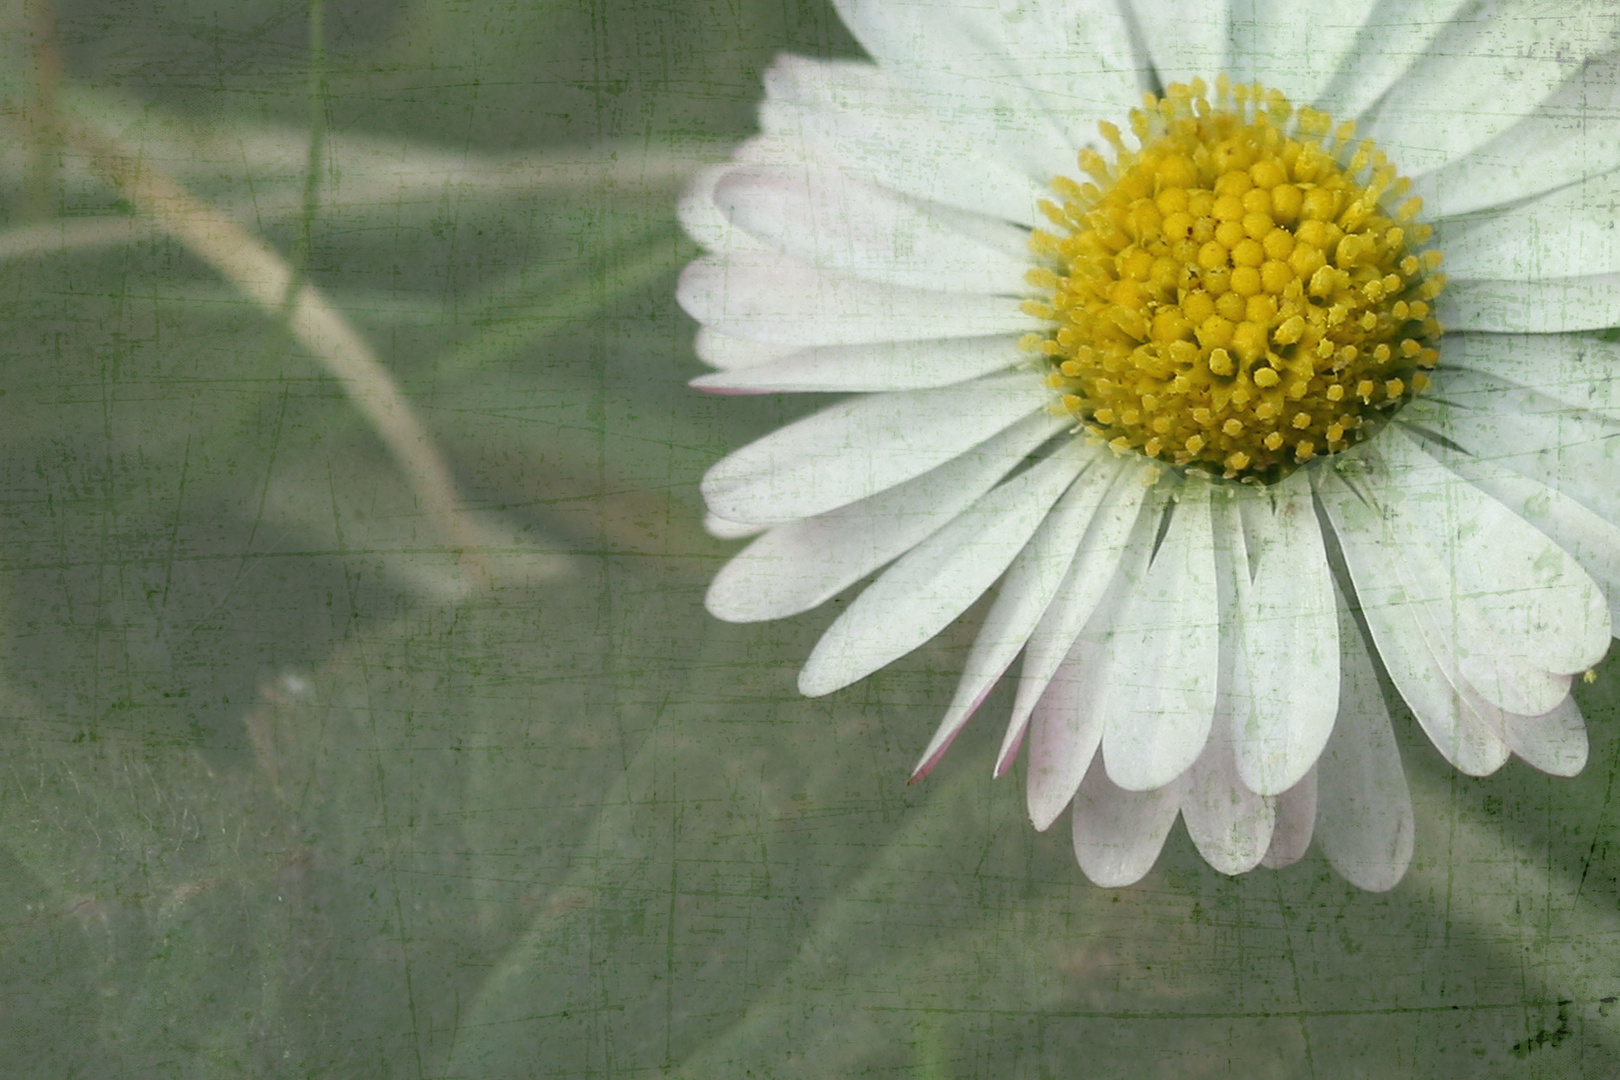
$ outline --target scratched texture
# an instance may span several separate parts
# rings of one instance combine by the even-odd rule
[[[965,638],[951,634],[875,677],[821,701],[796,697],[793,674],[833,609],[768,626],[725,627],[703,614],[702,588],[731,548],[702,535],[696,481],[709,462],[809,404],[690,393],[692,326],[671,301],[675,272],[693,253],[670,209],[682,174],[749,132],[761,68],[782,48],[833,56],[856,51],[826,6],[807,0],[325,0],[14,0],[0,4],[0,315],[6,323],[0,433],[0,1053],[7,1077],[1605,1077],[1620,1074],[1619,665],[1577,692],[1593,730],[1592,764],[1575,781],[1552,781],[1516,763],[1486,781],[1459,777],[1397,716],[1418,809],[1417,862],[1392,894],[1357,893],[1313,855],[1289,869],[1227,880],[1203,865],[1180,830],[1141,887],[1107,892],[1083,883],[1063,825],[1042,836],[1026,826],[1019,777],[989,781],[994,721],[969,731],[925,784],[903,782],[949,696]],[[455,556],[445,522],[272,290],[254,299],[254,269],[222,270],[172,217],[220,212],[216,243],[261,245],[285,272],[316,287],[398,382],[453,481],[458,518],[477,537],[491,585]],[[145,170],[148,190],[112,185],[96,148]],[[190,204],[154,197],[157,177],[190,193]]]

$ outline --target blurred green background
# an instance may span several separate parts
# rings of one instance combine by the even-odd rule
[[[673,221],[682,178],[750,132],[761,70],[777,52],[858,55],[829,6],[814,2],[351,0],[8,0],[0,5],[0,305],[6,324],[0,455],[0,1051],[6,1077],[1604,1077],[1620,1074],[1620,815],[1610,807],[1620,746],[1616,663],[1580,693],[1594,735],[1591,765],[1574,781],[1549,780],[1516,762],[1486,781],[1456,776],[1397,714],[1418,811],[1417,863],[1393,894],[1364,895],[1333,876],[1316,852],[1291,868],[1228,880],[1203,865],[1178,827],[1156,869],[1137,889],[1093,889],[1073,863],[1066,824],[1036,835],[1023,816],[1021,778],[988,779],[1007,696],[1000,692],[927,783],[907,787],[908,770],[949,698],[967,637],[957,631],[871,679],[821,701],[795,695],[793,673],[838,606],[776,625],[726,627],[702,612],[704,584],[733,547],[704,536],[696,480],[721,453],[816,405],[811,399],[708,399],[683,386],[699,370],[672,283],[693,249]],[[455,489],[449,518],[396,453],[413,435],[373,424],[320,342],[301,332],[300,284],[313,285],[399,385]],[[216,249],[261,252],[258,264],[224,268],[194,234],[203,206]]]

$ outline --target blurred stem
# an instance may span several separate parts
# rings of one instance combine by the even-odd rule
[[[64,64],[57,34],[56,19],[52,0],[26,0],[29,29],[33,42],[33,100],[27,114],[30,133],[24,212],[25,219],[32,220],[54,216],[60,203],[60,185],[56,160],[61,146],[61,135],[55,122],[59,92],[63,80]]]
[[[310,0],[308,19],[309,27],[309,131],[298,238],[294,251],[289,282],[282,306],[285,314],[290,317],[298,292],[302,288],[312,252],[313,225],[319,210],[320,176],[326,132],[326,106],[324,27],[324,0]]]
[[[465,568],[482,589],[490,586],[476,531],[457,507],[452,475],[407,400],[371,347],[312,284],[299,287],[287,318],[290,331],[323,362],[363,412],[409,478],[427,513],[441,526]],[[58,120],[64,138],[89,156],[97,169],[121,189],[139,213],[145,214],[230,281],[272,317],[279,316],[294,274],[287,263],[225,214],[195,196],[106,133],[65,115]]]

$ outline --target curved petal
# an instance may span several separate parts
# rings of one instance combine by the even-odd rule
[[[719,539],[731,540],[748,538],[757,535],[771,526],[763,524],[733,522],[707,513],[704,518],[704,528],[711,535]]]
[[[1305,855],[1313,836],[1317,809],[1317,769],[1313,766],[1297,784],[1274,798],[1274,823],[1270,845],[1260,864],[1276,870],[1298,861]]]
[[[1188,772],[1180,808],[1189,834],[1201,855],[1216,870],[1229,876],[1246,872],[1258,865],[1269,849],[1275,820],[1273,800],[1254,793],[1239,778],[1232,740],[1225,732],[1214,732],[1198,760]]]
[[[871,63],[841,60],[825,61],[782,55],[764,75],[766,98],[760,109],[761,126],[766,132],[797,141],[853,171],[910,196],[1030,226],[1041,223],[1037,202],[1046,195],[1049,176],[1033,177],[975,144],[969,135],[951,128],[924,107],[923,101],[902,89],[888,72]]]
[[[1017,655],[1042,617],[1073,562],[1080,543],[1106,493],[1123,468],[1115,459],[1096,459],[1069,488],[1012,565],[964,663],[957,690],[937,730],[912,773],[915,780],[934,765]]]
[[[1459,11],[1474,0],[1403,0],[1398,5],[1380,4],[1381,9],[1396,8],[1386,16],[1378,12],[1366,21],[1351,50],[1352,61],[1343,66],[1316,99],[1318,104],[1338,119],[1357,119],[1382,98],[1389,88],[1416,66],[1428,62],[1424,51],[1451,25]],[[1322,7],[1299,5],[1302,12],[1321,19]]]
[[[1156,498],[1149,500],[1148,468],[1124,471],[1104,496],[1104,501],[1075,556],[1071,569],[1026,645],[1015,701],[997,762],[997,777],[1010,768],[1032,711],[1074,643],[1099,608],[1110,613],[1106,632],[1111,633],[1113,612],[1126,590],[1139,580],[1150,556],[1161,508]],[[1106,631],[1100,626],[1090,628],[1088,648],[1097,649]],[[1124,582],[1111,595],[1108,590],[1120,579]],[[1144,501],[1151,501],[1151,511],[1143,513]]]
[[[1495,278],[1451,282],[1437,302],[1436,312],[1443,326],[1453,330],[1517,333],[1554,334],[1605,329],[1620,323],[1620,272],[1543,280],[1514,281]]]
[[[1328,513],[1356,590],[1359,606],[1392,681],[1437,749],[1457,768],[1470,775],[1489,775],[1507,761],[1508,747],[1466,707],[1435,656],[1415,613],[1434,597],[1413,594],[1404,576],[1389,572],[1392,554],[1397,560],[1411,551],[1415,543],[1403,520],[1391,516],[1387,507],[1369,502],[1334,469],[1319,470],[1318,498]]]
[[[941,5],[930,0],[834,0],[841,18],[867,52],[943,126],[958,132],[970,142],[1042,183],[1073,168],[1075,147],[1035,93],[1022,79],[1008,35],[1010,20],[992,6]],[[1015,9],[1006,14],[1015,19],[1019,14]]]
[[[1522,397],[1506,403],[1509,409],[1526,406],[1539,413],[1557,413],[1554,404],[1570,409],[1587,410],[1612,423],[1620,424],[1620,343],[1585,334],[1519,334],[1461,333],[1447,336],[1442,393],[1460,403],[1495,412],[1507,411],[1491,399],[1496,387],[1482,389],[1482,393],[1462,397],[1471,387],[1465,375],[1462,387],[1453,387],[1451,369],[1461,368],[1487,375],[1498,387],[1503,383],[1514,383],[1550,400],[1540,404]]]
[[[1413,193],[1423,198],[1426,214],[1431,220],[1517,202],[1620,167],[1620,103],[1615,102],[1614,89],[1620,82],[1620,52],[1593,58],[1534,112],[1480,147],[1415,180]]]
[[[1440,30],[1432,46],[1361,119],[1360,134],[1372,138],[1409,176],[1435,169],[1479,147],[1530,114],[1580,71],[1588,58],[1620,47],[1620,10],[1609,0],[1487,0],[1456,12]]]
[[[1231,31],[1233,41],[1231,70],[1236,79],[1261,82],[1284,93],[1296,104],[1314,104],[1337,75],[1359,65],[1363,55],[1356,49],[1357,40],[1380,0],[1342,0],[1332,5],[1301,3],[1296,0],[1238,0],[1233,5]]]
[[[1541,716],[1509,716],[1503,730],[1503,737],[1513,751],[1534,768],[1553,775],[1567,777],[1577,775],[1584,767],[1588,758],[1589,746],[1584,719],[1573,697],[1567,697],[1556,708]]]
[[[948,388],[867,395],[843,401],[781,428],[732,453],[710,469],[701,486],[711,512],[736,522],[777,522],[813,516],[856,501],[938,467],[1035,412],[1043,411],[1051,393],[1033,373],[1015,373]]]
[[[1106,652],[1096,643],[1111,634],[1113,618],[1111,611],[1099,609],[1088,627],[1088,636],[1078,639],[1035,706],[1029,723],[1030,735],[1026,787],[1026,808],[1033,825],[1039,832],[1048,829],[1070,803],[1095,758],[1102,735],[1101,714],[1097,706],[1111,673],[1105,668]]]
[[[821,696],[846,686],[924,644],[968,608],[1005,570],[1079,472],[1094,459],[1095,451],[1078,440],[1070,440],[1047,458],[994,489],[887,569],[834,621],[812,651],[799,677],[799,690],[807,696]]]
[[[1141,791],[1163,787],[1187,770],[1203,749],[1213,720],[1217,683],[1219,622],[1209,483],[1191,479],[1183,485],[1166,534],[1140,585],[1126,599],[1117,631],[1107,645],[1115,677],[1105,695],[1103,753],[1110,779],[1124,789]]]
[[[1028,291],[1022,279],[1031,262],[1027,256],[1016,258],[967,236],[916,202],[830,167],[803,166],[793,169],[759,166],[734,168],[714,182],[714,202],[727,220],[770,247],[812,265],[907,288],[966,294],[1021,295]]]
[[[1200,76],[1209,84],[1217,74],[1229,70],[1229,39],[1231,12],[1228,0],[1128,0],[1162,87],[1176,82],[1187,83]]]
[[[1216,722],[1235,739],[1236,768],[1248,788],[1262,795],[1276,795],[1294,786],[1315,761],[1327,739],[1337,708],[1339,646],[1330,572],[1307,478],[1298,472],[1272,489],[1274,500],[1240,493],[1242,521],[1226,531],[1233,545],[1225,560],[1234,598],[1221,631],[1232,639],[1231,690],[1220,695]]]
[[[1355,886],[1371,891],[1386,891],[1397,885],[1412,859],[1414,833],[1414,816],[1408,786],[1381,690],[1356,623],[1341,606],[1341,639],[1345,646],[1341,670],[1340,711],[1317,771],[1317,834],[1332,866]]]
[[[1017,297],[960,295],[880,284],[823,269],[780,253],[746,253],[723,258],[709,256],[693,261],[681,272],[676,298],[688,315],[726,335],[785,345],[840,345],[893,340],[915,340],[1020,333],[1039,328],[1039,322],[1021,311]]]
[[[745,368],[774,362],[793,353],[797,349],[790,345],[774,345],[723,335],[706,326],[699,326],[692,345],[698,358],[712,367],[719,369]]]
[[[1114,889],[1134,884],[1150,871],[1176,818],[1182,785],[1178,783],[1147,791],[1127,791],[1111,782],[1100,758],[1094,760],[1075,797],[1073,817],[1073,843],[1078,864],[1093,884]]]
[[[803,349],[745,367],[734,367],[695,379],[689,385],[702,390],[736,393],[795,392],[879,392],[948,386],[1001,371],[1027,359],[1019,350],[1016,335],[876,343]]]
[[[927,473],[856,502],[816,516],[777,526],[733,557],[713,579],[705,600],[710,613],[730,622],[751,622],[785,617],[817,606],[927,538],[968,508],[1033,451],[1067,425],[1066,419],[1035,414]]]
[[[1620,171],[1613,171],[1588,178],[1513,207],[1443,220],[1438,229],[1436,243],[1445,254],[1447,274],[1458,283],[1476,279],[1536,282],[1620,272],[1620,232],[1614,225],[1620,214]]]

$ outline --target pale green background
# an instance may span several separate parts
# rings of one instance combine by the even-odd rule
[[[39,96],[31,65],[40,12],[13,0],[3,11],[0,308],[6,323],[0,463],[0,1057],[6,1077],[1600,1077],[1620,1074],[1620,826],[1610,805],[1620,737],[1615,663],[1578,694],[1592,723],[1593,761],[1578,780],[1552,781],[1515,762],[1487,781],[1458,777],[1397,713],[1418,812],[1417,861],[1393,894],[1364,895],[1334,877],[1316,852],[1295,867],[1228,880],[1201,864],[1180,828],[1140,888],[1099,891],[1073,865],[1066,824],[1036,835],[1022,813],[1021,776],[988,779],[1008,696],[999,692],[927,783],[904,781],[951,693],[961,631],[832,698],[799,699],[793,673],[839,605],[776,625],[726,627],[703,614],[702,588],[731,548],[702,534],[696,480],[717,456],[815,404],[810,399],[711,399],[690,391],[692,326],[671,300],[675,273],[695,253],[672,219],[679,174],[749,132],[762,69],[778,51],[855,55],[828,6],[755,0],[576,0],[564,3],[329,0],[317,213],[303,220],[312,81],[307,5],[273,0],[62,0],[55,11],[67,78],[57,108],[112,134],[308,271],[384,359],[419,410],[488,546],[496,588],[480,595],[367,422],[287,325],[160,231],[115,232],[132,206],[53,136],[38,144],[18,111]],[[111,240],[60,228],[111,223]]]

